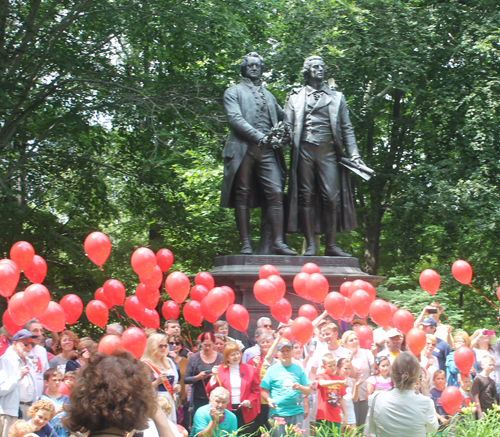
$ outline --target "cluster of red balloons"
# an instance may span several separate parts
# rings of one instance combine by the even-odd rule
[[[112,354],[115,350],[124,349],[130,352],[134,357],[138,359],[143,355],[147,342],[147,338],[144,332],[140,329],[136,327],[130,327],[124,331],[121,337],[114,335],[107,335],[101,339],[98,345],[98,351],[107,354]]]
[[[12,246],[10,252],[10,259],[0,260],[0,294],[8,299],[8,307],[2,317],[3,324],[10,333],[14,334],[31,318],[38,318],[43,327],[51,331],[61,332],[65,327],[66,317],[64,308],[58,303],[51,301],[49,290],[42,284],[47,272],[47,265],[43,258],[35,254],[33,246],[25,241],[19,241]],[[23,291],[13,294],[19,283],[21,270],[32,283]]]

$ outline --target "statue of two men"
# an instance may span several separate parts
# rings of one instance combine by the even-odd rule
[[[326,238],[325,256],[351,256],[335,245],[335,234],[353,229],[357,226],[347,167],[339,164],[341,159],[356,167],[364,165],[359,154],[345,99],[342,93],[333,91],[324,83],[325,65],[321,57],[313,56],[306,59],[302,71],[306,86],[290,93],[283,111],[272,94],[263,87],[260,78],[264,68],[263,58],[253,51],[245,56],[241,63],[242,82],[228,89],[224,95],[224,103],[231,133],[223,152],[224,162],[224,174],[221,196],[221,206],[234,208],[236,220],[242,243],[241,254],[252,254],[249,232],[249,208],[262,206],[262,218],[261,240],[271,228],[272,246],[269,251],[260,252],[284,255],[297,255],[284,242],[283,233],[304,233],[307,244],[305,256],[315,256],[317,252],[315,234],[324,234]],[[273,134],[281,120],[291,133],[291,153],[288,198],[285,206],[286,167],[281,147],[276,147],[276,139]]]

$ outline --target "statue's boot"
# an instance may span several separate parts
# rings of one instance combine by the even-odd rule
[[[352,255],[345,252],[335,244],[336,234],[338,215],[337,211],[332,213],[326,212],[326,227],[327,227],[325,236],[326,238],[325,256],[331,256],[352,257]]]
[[[283,228],[284,216],[282,207],[269,207],[268,212],[268,218],[271,225],[272,232],[273,236],[273,253],[277,255],[286,255],[290,256],[297,255],[297,253],[289,248],[285,243],[283,239]]]
[[[240,254],[251,255],[253,251],[249,235],[250,220],[250,216],[249,209],[245,207],[235,207],[235,218],[238,229],[242,243],[242,248]]]
[[[314,229],[313,218],[311,212],[311,208],[307,207],[302,207],[299,209],[300,213],[300,217],[303,230],[306,241],[307,248],[303,256],[316,256],[317,252]]]
[[[268,218],[268,209],[266,205],[261,205],[261,216],[260,239],[259,244],[257,248],[253,253],[255,255],[273,255],[273,238],[271,225]]]

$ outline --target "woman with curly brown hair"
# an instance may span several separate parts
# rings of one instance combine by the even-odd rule
[[[129,353],[124,351],[119,351],[110,356],[100,353],[91,356],[87,364],[81,368],[77,376],[71,395],[71,403],[68,409],[68,414],[62,421],[70,431],[90,432],[93,437],[118,436],[123,437],[129,432],[135,429],[139,430],[146,429],[148,425],[148,418],[153,418],[161,437],[173,437],[164,413],[157,407],[154,390],[150,382],[148,368]]]
[[[76,352],[80,346],[80,342],[78,336],[70,330],[64,330],[53,344],[52,348],[56,356],[50,360],[49,365],[50,368],[55,368],[64,375],[66,368],[66,362],[77,359]]]
[[[52,426],[49,422],[55,414],[55,408],[52,402],[44,399],[45,400],[40,400],[32,404],[28,411],[28,416],[32,417],[29,422],[34,428],[34,433],[41,437],[58,437],[54,430]]]

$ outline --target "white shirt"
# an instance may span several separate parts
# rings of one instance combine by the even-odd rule
[[[328,353],[331,353],[337,360],[340,358],[345,358],[349,357],[349,350],[341,346],[334,350],[329,350],[328,346],[324,347],[320,347],[318,343],[318,347],[311,358],[311,368],[314,367],[317,369],[322,366],[322,357]]]
[[[27,359],[28,364],[30,368],[30,372],[35,382],[36,398],[38,399],[44,392],[44,374],[46,370],[48,370],[49,366],[46,349],[39,345],[36,345],[32,350]]]
[[[403,390],[396,388],[388,392],[379,392],[369,397],[368,402],[370,410],[370,414],[367,419],[369,426],[369,432],[379,437],[393,437],[397,436],[412,437],[425,437],[427,433],[432,433],[436,431],[439,426],[433,401],[428,397],[416,394],[411,390]]]
[[[241,402],[240,398],[241,392],[241,386],[240,365],[229,365],[230,382],[231,390],[231,403],[234,405],[239,405]]]

